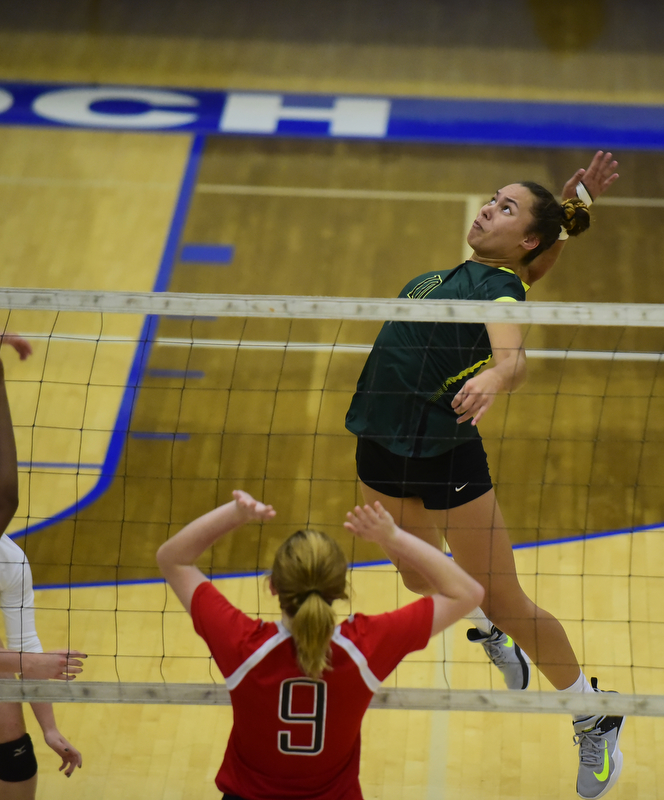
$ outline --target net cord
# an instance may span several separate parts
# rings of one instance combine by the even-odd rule
[[[458,300],[422,300],[272,295],[209,294],[157,292],[132,293],[58,290],[0,289],[0,308],[11,310],[98,312],[196,317],[201,316],[375,320],[395,320],[433,322],[502,322],[562,325],[652,327],[664,327],[664,304],[538,302],[516,303]]]
[[[374,694],[370,707],[376,709],[402,709],[440,711],[469,711],[527,713],[598,714],[628,716],[664,716],[664,696],[608,693],[579,694],[564,692],[515,692],[484,690],[455,690],[424,688],[381,688]],[[230,693],[224,685],[168,683],[94,682],[60,682],[0,679],[0,702],[52,702],[196,705],[230,705]]]

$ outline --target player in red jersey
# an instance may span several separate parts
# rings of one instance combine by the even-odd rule
[[[242,491],[234,491],[234,500],[195,520],[158,549],[157,560],[162,573],[192,618],[194,627],[208,645],[230,691],[235,720],[216,782],[227,800],[362,800],[359,778],[361,721],[375,691],[406,654],[425,647],[430,639],[473,609],[483,598],[483,588],[438,549],[398,528],[380,503],[358,507],[348,513],[345,527],[357,536],[384,546],[423,575],[435,589],[435,593],[397,610],[376,616],[355,615],[337,626],[332,601],[346,597],[347,562],[338,544],[325,534],[309,530],[295,532],[278,548],[270,578],[271,591],[278,596],[283,617],[276,623],[250,618],[230,603],[194,564],[200,555],[222,537],[251,520],[271,520],[276,511]]]

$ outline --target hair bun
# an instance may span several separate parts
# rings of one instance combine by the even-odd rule
[[[577,197],[562,201],[561,207],[562,219],[561,225],[570,236],[576,236],[588,229],[590,225],[590,215],[587,205]]]

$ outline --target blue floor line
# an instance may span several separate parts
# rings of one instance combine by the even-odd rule
[[[110,488],[116,472],[130,424],[135,401],[139,392],[144,371],[155,339],[158,317],[149,314],[145,319],[107,451],[99,481],[87,494],[75,503],[48,519],[11,534],[11,538],[26,536],[44,529],[72,516],[96,501]],[[200,135],[194,137],[192,143],[159,268],[152,291],[162,292],[167,290],[196,183],[206,137]]]
[[[159,368],[148,368],[144,373],[146,377],[170,379],[172,378],[183,379],[203,379],[205,376],[205,372],[200,370],[182,370]]]
[[[513,545],[513,549],[530,549],[547,546],[565,544],[591,539],[598,539],[644,532],[662,527],[664,523],[639,527],[631,529],[623,529],[601,533],[590,534],[583,536],[529,543],[525,543]],[[163,578],[148,578],[144,579],[84,583],[50,584],[35,585],[35,589],[45,590],[52,589],[87,588],[124,585],[137,585],[161,583],[165,582]],[[210,580],[224,580],[236,578],[259,578],[268,574],[270,569],[258,570],[254,569],[227,573],[215,573],[210,576]],[[384,566],[393,566],[391,561],[383,560],[360,562],[353,562],[348,565],[348,570]]]
[[[214,245],[206,244],[191,243],[183,245],[180,255],[180,261],[184,263],[195,263],[211,265],[228,265],[232,263],[235,249],[233,245]]]

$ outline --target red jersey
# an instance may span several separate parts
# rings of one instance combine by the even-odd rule
[[[198,585],[192,599],[191,614],[196,632],[205,640],[227,684],[234,711],[234,722],[216,784],[220,791],[253,800],[363,800],[359,782],[361,721],[374,693],[407,653],[424,648],[430,638],[433,615],[432,598],[423,598],[399,610],[375,616],[356,615],[336,627],[331,643],[331,667],[319,681],[305,677],[298,664],[293,638],[281,622],[268,622],[252,619],[231,604],[210,582]]]

